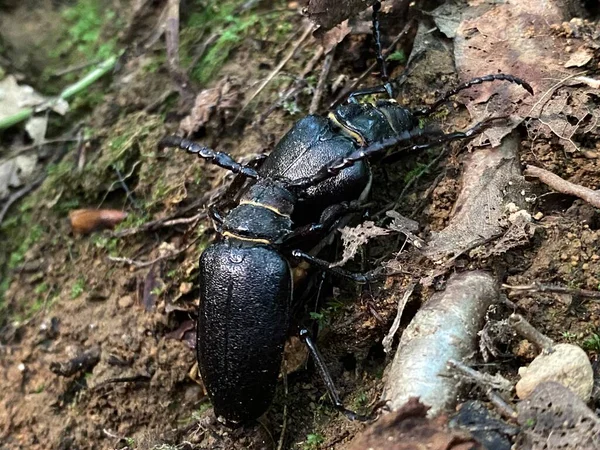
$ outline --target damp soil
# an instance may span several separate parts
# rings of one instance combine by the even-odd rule
[[[96,88],[96,99],[76,114],[89,127],[84,168],[78,170],[82,144],[62,144],[49,150],[65,152],[61,162],[53,164],[43,185],[11,209],[2,227],[5,293],[0,312],[0,449],[150,449],[154,448],[261,449],[296,449],[344,449],[365,424],[348,420],[331,406],[321,379],[303,353],[291,345],[286,360],[300,359],[280,381],[272,408],[256,423],[230,431],[216,422],[200,379],[194,373],[194,325],[198,296],[198,255],[216,236],[198,204],[231,180],[220,171],[181,152],[158,152],[155,145],[163,135],[176,131],[180,120],[189,113],[191,103],[181,102],[159,46],[141,55],[130,55],[108,81]],[[256,13],[267,25],[251,24],[208,83],[191,82],[197,90],[231,84],[231,105],[217,104],[194,138],[244,159],[268,151],[294,122],[307,113],[320,71],[316,70],[298,96],[287,101],[258,125],[253,120],[268,110],[283,89],[297,77],[316,52],[316,43],[309,39],[267,88],[236,118],[244,102],[274,68],[306,26],[293,3],[276,2],[286,27],[262,8]],[[381,343],[393,322],[399,298],[406,284],[431,274],[432,264],[405,251],[404,241],[396,236],[373,239],[350,265],[355,271],[393,261],[396,275],[367,287],[335,282],[327,291],[319,309],[310,314],[319,331],[318,343],[344,402],[351,408],[365,413],[379,401],[387,362]],[[527,245],[475,264],[500,274],[506,284],[553,283],[593,290],[600,290],[600,212],[580,200],[552,192],[537,184],[538,198],[534,212],[537,228],[535,238]],[[421,237],[445,227],[459,189],[463,146],[450,145],[441,159],[436,150],[405,157],[393,165],[378,166],[367,216],[381,224],[385,219],[380,212],[392,208],[419,223]],[[564,294],[508,292],[508,296],[535,326],[556,341],[581,344],[594,361],[600,351],[600,304]],[[535,138],[522,128],[521,162],[537,164],[575,183],[600,190],[600,146],[596,130],[589,131],[574,150],[558,139]],[[442,57],[416,67],[401,92],[401,101],[412,107],[429,101],[457,80]],[[340,91],[331,91],[335,81],[356,77],[367,67],[356,60],[374,61],[368,36],[357,34],[339,44],[324,95],[322,112]],[[82,236],[73,234],[67,218],[70,209],[100,206],[127,210],[131,216],[115,230]],[[505,339],[502,358],[493,361],[494,369],[514,380],[517,368],[534,357],[517,338]],[[58,376],[50,367],[99,347],[99,362],[70,376]],[[440,122],[442,129],[463,129],[469,121],[466,109],[452,103]],[[168,217],[191,206],[180,218],[200,214],[196,221],[148,230],[139,227],[150,221]],[[439,280],[415,295],[404,312],[403,328],[430,292],[444,284]],[[12,3],[1,20],[15,18],[33,28],[37,20]],[[0,134],[4,149],[23,139],[16,130]],[[142,20],[149,29],[161,10],[158,6]],[[455,271],[472,266],[468,255],[456,261]],[[340,258],[340,245],[329,248],[331,258]],[[384,38],[390,42],[399,30],[384,30]],[[376,73],[364,80],[365,86],[379,82]],[[141,262],[156,261],[140,267],[115,258]],[[123,16],[129,2],[116,2]],[[121,237],[119,230],[138,229],[135,233]],[[193,41],[198,46],[209,37],[207,33]],[[120,182],[115,170],[131,175]],[[56,4],[49,2],[43,6],[55,12]],[[464,399],[482,396],[471,390]],[[40,73],[27,72],[32,79]]]

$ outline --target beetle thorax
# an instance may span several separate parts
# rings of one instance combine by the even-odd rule
[[[252,242],[268,244],[279,244],[284,237],[291,232],[292,224],[291,217],[296,199],[282,184],[269,180],[260,180],[249,188],[248,192],[241,199],[239,205],[232,209],[226,217],[223,224],[223,236]]]

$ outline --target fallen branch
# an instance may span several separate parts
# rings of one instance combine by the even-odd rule
[[[502,288],[516,291],[529,292],[550,292],[590,298],[596,299],[600,299],[600,291],[595,291],[584,289],[574,288],[558,285],[551,285],[535,282],[528,285],[513,285],[503,284]]]
[[[544,169],[535,166],[527,165],[524,174],[527,176],[535,177],[554,190],[564,194],[572,195],[580,198],[596,208],[600,208],[600,191],[587,188],[570,182],[563,179],[557,175]]]
[[[519,335],[543,350],[551,349],[554,345],[554,341],[543,334],[535,328],[521,315],[512,313],[508,320],[509,324]]]
[[[309,109],[309,114],[315,114],[319,109],[321,100],[323,93],[329,74],[334,59],[335,47],[326,55],[318,82]]]

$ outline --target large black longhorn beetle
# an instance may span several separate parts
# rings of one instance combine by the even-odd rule
[[[377,1],[373,7],[373,29],[383,84],[351,93],[346,104],[337,107],[326,117],[310,115],[297,122],[258,168],[238,163],[231,157],[177,136],[166,136],[158,146],[180,148],[253,181],[233,208],[223,215],[213,204],[209,208],[220,238],[205,250],[200,259],[200,300],[197,325],[197,355],[200,372],[216,415],[231,427],[262,416],[272,402],[281,365],[284,345],[290,328],[294,287],[290,261],[304,261],[325,271],[363,283],[369,280],[369,275],[351,273],[310,255],[293,244],[300,239],[318,236],[334,227],[337,222],[369,188],[371,175],[367,159],[395,147],[400,151],[427,149],[453,140],[470,138],[484,131],[492,119],[478,123],[466,131],[447,133],[426,133],[418,126],[418,118],[429,115],[453,95],[471,86],[494,80],[503,80],[519,84],[533,94],[531,85],[511,75],[495,74],[473,79],[450,91],[428,108],[412,111],[401,106],[393,100],[394,80],[388,80],[380,43],[378,13],[381,4]],[[353,419],[359,417],[343,406],[308,331],[302,330],[301,334],[324,380],[335,407]],[[372,103],[358,102],[362,95],[386,93],[389,98]],[[317,216],[321,218],[312,224],[305,218]]]

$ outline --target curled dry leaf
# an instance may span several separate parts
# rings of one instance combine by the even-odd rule
[[[447,419],[443,415],[431,420],[426,418],[428,408],[416,398],[410,398],[400,409],[382,417],[352,440],[348,448],[352,450],[362,450],[366,449],[379,450],[408,450],[417,449],[442,450],[465,450],[477,448],[477,443],[465,432],[458,430],[452,430],[448,428]]]
[[[457,70],[462,81],[487,74],[503,72],[522,78],[532,85],[536,95],[531,96],[518,86],[507,83],[488,83],[465,91],[461,97],[475,122],[491,115],[508,116],[514,119],[511,123],[489,129],[474,143],[479,144],[488,139],[493,146],[499,145],[501,139],[527,117],[539,119],[540,130],[535,130],[547,135],[556,134],[568,141],[574,132],[571,128],[564,132],[562,128],[570,126],[564,100],[553,95],[556,90],[569,88],[562,86],[569,79],[578,75],[577,70],[565,71],[565,65],[571,57],[564,49],[567,41],[553,30],[566,20],[565,1],[553,0],[541,2],[537,0],[522,0],[517,2],[495,3],[473,6],[467,9],[477,8],[477,15],[462,12],[464,18],[456,31],[455,46],[455,57]],[[600,116],[600,112],[588,97],[569,102],[571,106],[582,110],[581,114]],[[553,106],[556,101],[562,104]]]
[[[305,11],[311,21],[318,25],[323,29],[327,30],[339,24],[345,20],[365,10],[373,4],[376,0],[308,0]]]
[[[341,266],[353,258],[356,254],[361,246],[367,243],[372,237],[383,236],[389,234],[390,230],[378,227],[371,221],[366,221],[354,228],[348,227],[344,227],[341,231],[341,235],[344,247],[342,259],[338,262],[331,266]]]
[[[69,218],[72,230],[75,234],[85,234],[104,229],[112,229],[127,217],[127,213],[121,210],[103,209],[78,209],[69,212]]]
[[[321,44],[323,47],[325,55],[330,52],[340,43],[344,40],[344,39],[352,30],[348,23],[348,20],[345,21],[325,33],[321,37]]]
[[[207,125],[211,118],[216,114],[222,115],[223,120],[233,116],[234,111],[238,108],[240,101],[240,91],[235,83],[227,76],[214,88],[205,89],[198,94],[196,98],[195,103],[189,115],[182,120],[180,124],[180,130],[189,135],[195,133]]]

